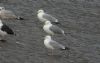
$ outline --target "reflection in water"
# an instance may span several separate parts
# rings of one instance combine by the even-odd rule
[[[48,61],[48,63],[62,63],[62,60],[63,62],[65,58],[65,60],[69,58],[69,56],[70,52],[68,51],[62,51],[64,52],[61,51],[59,55],[58,53],[53,55],[48,55],[47,59]]]
[[[62,57],[61,55],[50,55],[52,56],[48,56],[48,63],[58,63]],[[59,60],[59,61],[58,62],[58,60]]]

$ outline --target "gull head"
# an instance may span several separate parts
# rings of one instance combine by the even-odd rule
[[[47,25],[51,24],[51,22],[49,21],[45,21],[46,26]]]
[[[41,9],[37,11],[39,12],[37,13],[43,13],[45,11]]]
[[[52,36],[49,35],[45,36],[45,39],[51,39],[51,37]]]
[[[5,8],[4,7],[0,7],[0,10],[4,10]]]

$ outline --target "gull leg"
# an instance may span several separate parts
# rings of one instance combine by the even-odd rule
[[[48,55],[53,55],[53,50],[48,50]]]
[[[47,55],[50,55],[50,51],[51,50],[47,49]]]

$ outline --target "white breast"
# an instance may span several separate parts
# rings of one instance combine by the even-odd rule
[[[45,13],[38,13],[38,15],[37,15],[39,20],[42,22],[45,22],[47,20],[43,18],[43,14]]]
[[[52,26],[50,25],[44,25],[43,29],[44,29],[45,32],[51,35],[55,35],[54,34],[49,28]]]
[[[50,44],[50,40],[46,39],[44,41],[44,45],[49,49],[54,49]]]

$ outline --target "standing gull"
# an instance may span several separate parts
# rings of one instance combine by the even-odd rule
[[[53,40],[52,40],[51,36],[47,35],[44,40],[44,44],[48,49],[52,50],[52,54],[53,54],[53,50],[70,50],[70,48],[63,45]]]
[[[0,19],[0,41],[6,41],[4,39],[7,34],[14,35],[14,34],[13,30],[9,28],[5,23],[4,25]]]
[[[0,18],[3,19],[14,19],[23,20],[23,18],[19,16],[16,16],[12,11],[8,10],[7,11],[4,7],[0,7]]]
[[[64,32],[64,30],[63,30],[57,26],[52,24],[51,23],[50,21],[46,21],[44,26],[43,27],[44,31],[50,35],[59,34],[64,34],[62,35],[66,36]]]
[[[45,13],[44,10],[38,10],[38,14],[37,15],[38,19],[42,22],[48,21],[48,20],[52,22],[58,23],[58,20],[54,17],[49,14]]]

